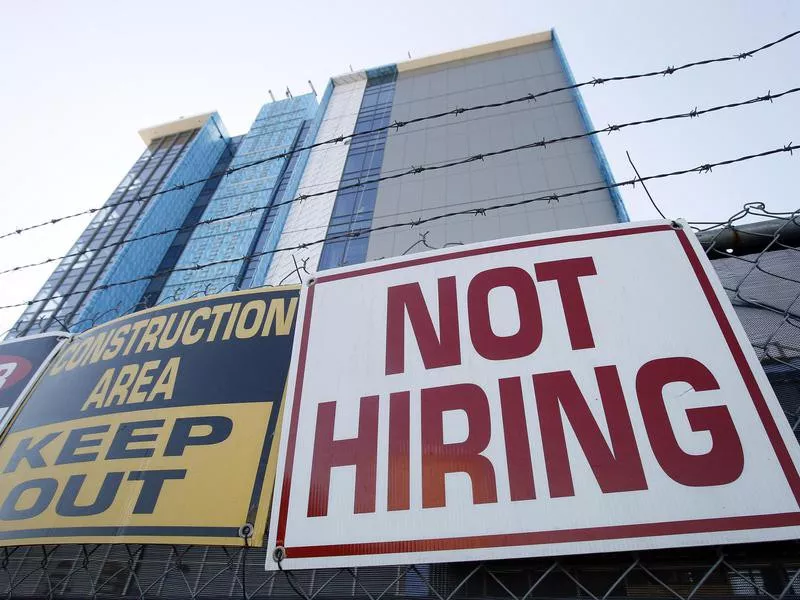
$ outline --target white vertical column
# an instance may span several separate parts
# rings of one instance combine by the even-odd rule
[[[367,79],[365,73],[359,72],[333,79],[334,87],[324,116],[314,142],[322,141],[353,133]],[[325,237],[337,193],[329,193],[292,204],[277,248],[288,248]],[[312,150],[298,188],[296,195],[311,194],[338,187],[350,144],[339,143],[319,147]],[[317,270],[323,245],[319,244],[303,249],[275,253],[265,283],[267,285],[277,285],[285,279],[284,283],[298,283],[293,258],[301,265],[307,258],[307,269],[312,272]]]

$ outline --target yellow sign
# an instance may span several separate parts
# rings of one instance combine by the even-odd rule
[[[0,443],[0,545],[82,542],[241,544],[246,534],[249,545],[262,545],[274,479],[282,401],[290,358],[299,291],[295,286],[226,294],[154,308],[106,324],[82,334],[64,346],[37,383]]]

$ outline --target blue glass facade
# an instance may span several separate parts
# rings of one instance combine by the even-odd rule
[[[80,331],[130,311],[194,296],[280,283],[292,271],[291,258],[313,270],[322,270],[420,250],[417,231],[402,227],[368,231],[375,225],[386,226],[471,205],[481,206],[499,199],[614,182],[597,139],[500,157],[464,168],[424,173],[401,181],[366,184],[362,181],[408,170],[410,166],[446,162],[483,151],[581,132],[591,128],[579,93],[551,95],[544,101],[416,123],[410,127],[371,132],[395,121],[405,122],[465,105],[501,103],[526,91],[558,87],[573,80],[555,33],[548,40],[522,42],[516,50],[477,52],[456,60],[449,55],[341,75],[330,80],[319,107],[314,93],[263,105],[248,134],[230,139],[215,112],[144,130],[158,133],[143,137],[148,147],[72,248],[24,313],[12,335],[26,335],[52,330]],[[625,221],[628,216],[616,190],[559,206],[498,211],[483,219],[447,218],[430,226],[430,241],[438,247],[543,231]],[[210,176],[204,184],[175,190],[148,200],[139,197]],[[341,136],[343,143],[294,152],[300,147]],[[120,242],[170,229],[179,231],[117,246]],[[301,192],[313,194],[307,202],[282,204]],[[282,245],[293,250],[291,256],[271,253]],[[143,279],[131,284],[113,285],[134,279]],[[286,152],[287,158],[268,160]]]
[[[256,258],[258,265],[251,287],[265,284],[276,254],[272,253],[278,246],[281,240],[285,225],[292,209],[292,203],[276,207],[274,222],[266,237],[261,251],[263,255]],[[297,197],[301,180],[303,179],[311,152],[311,150],[296,153],[297,161],[281,200]],[[306,146],[319,140],[318,135],[322,122],[325,117],[334,87],[332,80],[326,87],[314,118],[310,123],[308,132],[306,136]]]
[[[284,170],[279,179],[278,185],[274,190],[270,198],[269,207],[264,213],[258,228],[258,233],[248,253],[249,258],[245,261],[236,288],[241,289],[256,287],[263,281],[268,267],[267,261],[262,260],[264,251],[271,234],[275,234],[279,237],[280,231],[272,231],[280,228],[275,226],[279,210],[288,206],[275,207],[276,203],[292,198],[293,193],[287,193],[295,172],[301,173],[302,169],[297,169],[302,154],[308,153],[297,152],[285,163]],[[304,121],[292,146],[292,150],[305,146],[311,124],[310,120]]]
[[[318,269],[324,269],[365,262],[370,233],[357,234],[371,226],[379,184],[373,183],[340,191],[336,197],[326,237],[339,236],[346,233],[354,233],[353,236],[324,243]],[[386,67],[369,73],[354,131],[358,134],[386,126],[390,122],[396,79],[396,68]],[[351,142],[339,186],[353,185],[364,179],[374,178],[380,175],[388,131],[384,131],[354,137]]]
[[[210,179],[204,184],[201,192],[173,240],[156,271],[159,275],[150,280],[139,304],[142,308],[150,307],[156,304],[169,277],[169,273],[175,266],[203,214],[232,160],[239,146],[243,136],[238,136],[231,139],[213,171]]]
[[[614,186],[615,182],[606,157],[601,145],[596,136],[592,136],[589,140],[602,174],[604,182],[609,186]],[[576,82],[572,71],[555,30],[551,29],[553,46],[562,69],[567,79],[567,85],[574,86]],[[595,129],[584,102],[580,89],[572,87],[571,91],[573,99],[578,109],[585,131],[591,131]],[[630,219],[618,188],[611,187],[609,191],[617,218],[619,222],[629,222]]]
[[[172,188],[186,182],[209,177],[227,147],[228,137],[215,112],[197,133],[183,158],[166,177],[159,188]],[[129,243],[121,247],[103,280],[108,283],[122,282],[151,275],[156,272],[160,263],[176,237],[174,233]],[[202,190],[202,184],[181,189],[177,189],[156,197],[128,237],[139,237],[165,230],[180,228]],[[147,280],[112,287],[92,295],[82,313],[84,318],[94,322],[99,316],[106,320],[130,311],[137,305],[148,285]],[[86,328],[93,323],[76,324],[75,331]]]
[[[265,230],[277,222],[269,217],[268,208],[274,201],[283,174],[288,171],[289,158],[265,162],[227,175],[222,179],[202,218],[213,219],[250,210],[242,216],[197,226],[177,263],[178,268],[230,259],[230,262],[200,269],[172,273],[162,291],[160,298],[184,298],[194,295],[229,291],[239,285],[248,267],[243,260],[235,260],[250,253]],[[234,168],[289,151],[295,147],[304,125],[315,116],[317,105],[316,98],[313,93],[264,105],[250,130],[243,138],[230,167]],[[293,191],[288,182],[282,193]]]
[[[198,129],[188,128],[150,140],[148,146],[98,212],[39,292],[32,303],[17,322],[10,336],[20,336],[59,330],[80,331],[99,321],[106,321],[131,308],[137,301],[146,282],[135,285],[114,287],[103,291],[91,291],[98,286],[152,273],[152,267],[158,264],[171,240],[171,235],[160,236],[137,242],[119,245],[123,240],[178,226],[200,191],[199,185],[149,198],[151,194],[179,183],[208,176],[225,144],[222,126],[215,113]]]

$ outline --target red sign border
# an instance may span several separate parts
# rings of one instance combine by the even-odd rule
[[[341,556],[506,547],[671,535],[782,527],[800,525],[800,511],[786,513],[605,526],[574,529],[412,540],[403,540],[312,546],[285,547],[286,532],[294,455],[297,436],[311,316],[315,288],[324,283],[402,268],[499,252],[554,244],[667,231],[674,231],[700,284],[743,379],[791,490],[800,508],[800,475],[794,465],[775,421],[730,323],[709,279],[685,231],[665,223],[507,243],[438,255],[432,255],[350,271],[318,276],[307,292],[288,442],[284,468],[277,528],[276,545],[284,547],[287,558],[319,558]]]

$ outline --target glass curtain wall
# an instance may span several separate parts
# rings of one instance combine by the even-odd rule
[[[175,267],[192,234],[202,217],[207,206],[235,155],[243,136],[238,136],[231,139],[212,173],[211,177],[206,182],[192,208],[187,215],[184,221],[156,271],[164,274],[153,278],[145,291],[139,304],[142,309],[155,306],[168,279],[170,270]]]
[[[306,120],[301,127],[292,147],[293,153],[279,179],[279,183],[270,200],[270,206],[263,217],[259,227],[259,232],[244,264],[240,276],[237,289],[246,289],[260,285],[262,281],[256,281],[256,276],[262,256],[257,255],[263,251],[278,211],[274,208],[275,202],[282,202],[290,199],[284,197],[286,190],[294,172],[301,153],[295,151],[298,147],[304,147],[312,121]]]
[[[173,167],[177,164],[198,130],[190,130],[154,140],[140,157],[71,249],[68,257],[61,262],[17,323],[10,335],[17,337],[48,331],[60,331],[77,324],[72,321],[108,267],[121,242],[132,229],[150,200],[148,196],[154,193]]]
[[[355,235],[324,243],[319,265],[319,270],[364,262],[366,258],[369,233],[356,233],[369,229],[371,225],[376,201],[378,184],[373,183],[341,191],[337,194],[326,238],[351,233]],[[374,178],[380,175],[388,130],[383,130],[375,133],[354,137],[351,142],[339,186],[354,185],[364,180]],[[388,125],[390,121],[396,78],[396,72],[368,79],[355,127],[355,133],[367,132]]]

